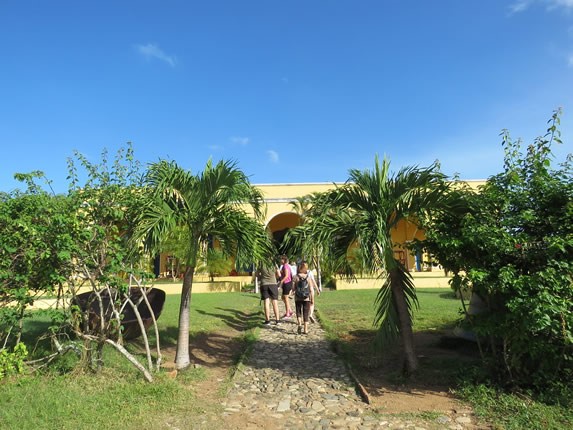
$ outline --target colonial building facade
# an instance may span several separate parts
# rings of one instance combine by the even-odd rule
[[[292,205],[297,199],[314,193],[327,191],[336,187],[336,183],[284,183],[282,184],[254,184],[262,192],[267,208],[265,223],[266,227],[276,240],[281,241],[287,231],[301,224],[301,218]],[[398,245],[394,251],[396,256],[405,266],[408,270],[413,271],[431,270],[431,267],[424,267],[422,256],[413,255],[405,250],[404,245],[415,239],[421,240],[425,238],[424,231],[420,229],[414,224],[403,220],[394,229],[392,233],[393,242]],[[169,255],[161,255],[156,264],[156,275],[169,275],[174,263]],[[465,181],[474,189],[486,182],[482,180]]]

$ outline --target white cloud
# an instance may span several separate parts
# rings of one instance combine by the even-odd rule
[[[231,137],[230,140],[232,143],[244,146],[248,145],[250,142],[250,138],[246,137],[242,137],[234,136],[235,137]]]
[[[548,10],[563,8],[569,10],[573,10],[573,0],[517,0],[509,6],[510,14],[520,13],[526,10],[535,3],[545,4]]]
[[[175,67],[177,63],[176,57],[172,55],[168,55],[155,44],[150,43],[145,45],[136,45],[136,48],[139,53],[144,56],[147,60],[156,59],[160,60],[166,63],[172,67]]]
[[[573,67],[573,54],[570,54],[568,58],[568,65],[571,67]]]
[[[207,145],[207,148],[214,151],[218,151],[222,150],[222,147],[219,145]]]
[[[273,163],[278,163],[279,161],[279,155],[276,151],[272,150],[267,150],[266,152],[270,161]]]
[[[529,8],[530,5],[532,4],[533,0],[518,0],[509,6],[510,12],[512,14],[522,12]]]
[[[554,8],[563,7],[567,9],[573,9],[573,0],[546,0],[549,4],[549,8]]]

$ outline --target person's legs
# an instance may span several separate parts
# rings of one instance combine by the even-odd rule
[[[315,322],[314,313],[314,304],[310,304],[309,319],[311,323],[313,323]]]
[[[278,286],[275,284],[269,286],[269,296],[272,304],[273,310],[275,317],[275,321],[278,323],[280,319],[278,305]]]
[[[275,298],[273,301],[272,299],[272,304],[275,317],[276,322],[278,323],[280,319],[279,313],[278,302]]]
[[[263,300],[263,302],[264,306],[263,306],[265,318],[265,324],[269,324],[269,313],[270,315],[269,302],[270,298],[269,293],[269,289],[267,285],[262,285],[261,288],[261,300]]]
[[[282,285],[282,297],[285,307],[285,317],[287,318],[292,316],[293,312],[290,305],[289,298],[292,286],[292,282],[290,282]]]
[[[304,302],[299,301],[295,301],[296,314],[297,324],[297,330],[298,334],[301,334],[302,330],[303,320],[303,308]]]
[[[303,328],[303,332],[304,334],[308,334],[308,327],[310,308],[311,304],[307,301],[308,302],[302,302],[301,304],[303,305],[301,311],[302,309],[303,323],[304,327]]]
[[[270,319],[270,308],[269,303],[270,299],[268,298],[267,297],[264,301],[264,306],[265,322],[268,322]]]

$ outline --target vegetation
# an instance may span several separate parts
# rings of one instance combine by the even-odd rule
[[[379,329],[377,338],[386,344],[400,337],[404,351],[404,373],[409,374],[414,373],[418,366],[412,332],[412,311],[418,304],[415,288],[410,273],[395,256],[394,252],[398,244],[392,242],[392,231],[400,222],[407,221],[417,223],[417,217],[426,213],[444,209],[448,203],[447,196],[448,187],[436,164],[428,168],[406,167],[394,174],[390,173],[390,163],[386,158],[380,163],[376,157],[374,169],[362,171],[351,169],[347,183],[330,191],[313,196],[311,209],[307,211],[304,224],[293,235],[302,255],[312,255],[313,247],[319,245],[324,259],[329,261],[335,271],[353,277],[355,265],[350,257],[354,248],[359,248],[362,255],[369,255],[368,259],[362,259],[360,270],[380,276],[384,281],[376,298],[377,309],[375,321]]]
[[[189,319],[193,278],[199,263],[199,257],[208,244],[216,240],[225,256],[234,256],[237,266],[251,265],[252,262],[271,258],[273,251],[272,244],[260,221],[264,209],[261,193],[251,185],[246,175],[232,163],[222,161],[214,165],[209,161],[201,174],[194,175],[172,162],[161,161],[150,166],[146,176],[146,184],[149,192],[149,196],[137,219],[138,225],[137,236],[143,239],[147,250],[153,254],[161,248],[161,243],[174,229],[179,229],[187,241],[183,263],[185,268],[183,279],[179,319],[179,335],[177,345],[176,364],[179,369],[189,367]],[[253,217],[246,213],[244,206],[248,206],[253,212]]]
[[[109,364],[97,374],[87,372],[59,373],[68,364],[55,360],[50,367],[39,373],[3,380],[0,392],[0,429],[73,429],[116,428],[121,422],[121,428],[130,429],[175,427],[180,428],[194,428],[205,413],[220,414],[218,398],[206,398],[204,393],[197,392],[197,384],[211,379],[211,371],[208,367],[190,368],[175,379],[170,378],[167,371],[156,373],[153,384],[146,383],[136,371],[127,365],[113,348],[107,345],[104,349],[104,358]],[[260,320],[260,307],[258,297],[252,294],[228,293],[194,294],[194,307],[190,310],[193,323],[190,334],[192,343],[205,336],[211,336],[210,342],[240,342],[214,335],[233,329],[249,332]],[[163,345],[172,346],[176,343],[179,300],[179,295],[167,295],[164,310],[158,322]],[[32,326],[43,325],[43,330],[50,324],[49,320],[35,314],[26,323],[25,333],[31,333]],[[135,354],[145,354],[137,343],[132,343],[127,346]],[[225,396],[225,391],[214,395]],[[26,342],[32,340],[25,337]]]
[[[408,387],[410,383],[419,384],[446,384],[444,388],[449,388],[454,395],[470,404],[479,418],[499,429],[552,429],[569,430],[573,424],[572,392],[562,383],[543,393],[524,390],[512,393],[482,383],[479,352],[468,343],[463,345],[464,351],[474,351],[474,356],[465,354],[445,361],[441,354],[426,357],[417,373],[414,381],[400,378],[400,369],[391,365],[396,351],[390,348],[383,353],[372,346],[378,330],[372,324],[376,310],[373,304],[378,293],[374,290],[325,291],[319,298],[316,304],[321,323],[340,354],[352,365],[355,372],[365,381],[384,373],[387,382]],[[413,327],[415,336],[431,333],[434,337],[434,345],[451,346],[447,343],[440,343],[440,338],[448,339],[454,327],[459,323],[461,304],[453,292],[442,289],[424,288],[417,291],[419,310],[414,314]]]
[[[47,294],[58,299],[58,307],[50,312],[52,323],[44,333],[38,333],[38,337],[49,336],[55,353],[37,358],[33,365],[41,366],[63,354],[73,351],[82,357],[81,364],[94,370],[101,370],[103,363],[103,348],[108,343],[120,351],[151,380],[151,353],[148,354],[148,369],[139,363],[122,345],[122,306],[138,306],[129,300],[127,274],[136,272],[139,258],[128,245],[140,197],[139,164],[134,160],[132,147],[128,146],[127,150],[121,149],[112,164],[108,162],[107,151],[103,151],[101,163],[94,164],[78,153],[68,161],[70,185],[68,195],[55,195],[42,189],[34,180],[44,178],[41,172],[14,175],[27,184],[27,190],[6,195],[0,204],[0,223],[4,232],[0,240],[0,333],[4,356],[12,345],[15,349],[21,339],[24,319],[30,316],[30,308],[38,297]],[[80,291],[85,291],[89,298],[81,299]],[[17,350],[21,357],[26,348]]]
[[[20,342],[24,318],[29,318],[29,308],[37,297],[46,293],[56,293],[71,272],[72,266],[70,259],[74,248],[74,223],[72,217],[67,216],[73,207],[67,199],[54,197],[33,187],[28,193],[15,192],[11,195],[5,195],[0,204],[0,229],[2,233],[0,240],[0,345],[4,355]]]
[[[375,304],[378,293],[375,289],[358,290],[326,291],[318,298],[317,307],[321,323],[330,338],[351,363],[363,371],[369,372],[383,361],[395,356],[396,346],[382,350],[374,346],[377,333],[377,328],[373,323],[376,313],[376,308]],[[423,332],[445,335],[450,335],[459,319],[460,305],[454,294],[444,289],[426,288],[417,290],[417,297],[419,301],[419,310],[413,314],[413,331],[418,333]]]
[[[32,428],[58,421],[58,428],[81,428],[86,423],[104,427],[131,418],[125,428],[164,424],[172,412],[184,414],[188,405],[188,379],[206,377],[200,372],[186,372],[181,380],[173,381],[160,371],[160,339],[177,346],[175,360],[178,370],[190,366],[189,339],[229,327],[252,329],[259,302],[251,295],[222,294],[198,295],[196,308],[190,307],[194,274],[202,269],[211,274],[227,270],[232,259],[239,268],[272,258],[276,252],[260,220],[264,210],[262,196],[233,162],[208,163],[202,173],[195,176],[171,161],[152,164],[143,178],[130,146],[109,165],[105,150],[100,164],[93,164],[80,154],[69,161],[69,194],[59,197],[35,184],[43,173],[16,174],[28,190],[0,194],[0,377],[2,384],[0,423],[4,427]],[[504,169],[476,193],[458,183],[450,188],[435,164],[427,168],[406,167],[393,174],[388,160],[375,160],[374,170],[351,170],[348,182],[334,190],[302,198],[292,204],[304,223],[287,236],[292,253],[313,258],[326,274],[337,273],[349,277],[364,273],[380,277],[382,286],[379,291],[325,292],[318,304],[320,318],[338,350],[365,374],[382,365],[385,357],[371,347],[375,340],[402,340],[404,373],[413,374],[419,367],[414,345],[415,334],[447,332],[458,321],[458,302],[442,290],[416,291],[410,274],[396,257],[391,232],[401,221],[426,226],[427,240],[417,246],[426,248],[453,276],[452,286],[462,301],[465,323],[477,338],[484,369],[475,368],[473,362],[423,360],[420,379],[431,374],[453,384],[459,368],[466,365],[463,382],[456,392],[474,405],[478,414],[507,428],[569,428],[573,423],[573,310],[573,165],[571,156],[556,166],[551,147],[560,143],[558,111],[550,120],[548,132],[526,148],[503,132]],[[146,279],[148,266],[151,255],[168,250],[182,260],[183,284],[179,304],[170,297],[159,325],[139,343],[124,343],[122,328],[122,307],[139,305],[130,300],[128,279]],[[58,308],[44,313],[30,311],[34,301],[46,293],[58,299]],[[127,357],[154,385],[147,390],[120,356]],[[464,299],[467,291],[485,303],[482,312],[470,312]],[[94,405],[120,405],[111,413],[90,412]],[[90,293],[87,306],[79,306],[78,296],[86,287]],[[22,376],[27,369],[25,363],[38,365],[36,377]],[[149,344],[154,341],[158,351],[152,355]],[[145,414],[150,409],[155,414],[152,423]],[[196,399],[197,412],[207,405]],[[400,349],[386,347],[391,355]]]
[[[573,410],[571,406],[572,393],[570,389],[562,387],[562,391],[557,390],[553,392],[539,393],[529,391],[513,393],[470,380],[462,381],[461,387],[455,391],[456,395],[471,404],[477,417],[492,423],[496,423],[496,428],[507,430],[520,430],[524,429],[539,430],[570,430],[573,426]]]
[[[454,274],[453,286],[456,290],[469,289],[483,301],[484,311],[467,313],[467,320],[471,330],[477,335],[485,365],[496,380],[509,387],[544,387],[560,381],[573,381],[573,167],[569,158],[556,169],[552,159],[551,145],[559,142],[559,113],[555,112],[546,135],[539,138],[523,152],[521,141],[513,142],[506,131],[503,135],[505,154],[504,171],[488,179],[486,185],[477,193],[462,189],[457,192],[465,207],[458,213],[445,213],[433,220],[428,229],[428,248],[445,268]]]

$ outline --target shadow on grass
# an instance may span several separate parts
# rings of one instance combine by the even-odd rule
[[[454,291],[448,291],[446,292],[442,292],[438,294],[439,297],[443,299],[454,300],[459,300],[459,299]]]
[[[383,395],[384,391],[388,389],[414,394],[419,391],[437,391],[446,392],[457,383],[464,371],[477,365],[480,359],[477,345],[473,342],[453,336],[446,332],[424,331],[414,333],[415,350],[419,364],[418,372],[408,378],[403,375],[403,354],[400,342],[384,346],[376,344],[375,339],[376,330],[357,330],[350,332],[346,338],[333,341],[334,349],[350,363],[361,381],[366,385],[369,392],[374,395]]]
[[[258,310],[251,312],[229,308],[217,307],[212,311],[206,311],[198,308],[194,311],[205,317],[213,318],[224,322],[226,329],[212,330],[193,332],[193,326],[191,326],[190,341],[190,358],[192,362],[207,367],[212,366],[216,367],[217,360],[224,362],[230,361],[234,362],[243,350],[245,333],[257,326],[260,316]],[[162,348],[168,353],[176,347],[178,336],[178,326],[169,326],[161,329],[160,333]],[[144,346],[139,339],[138,343]]]

